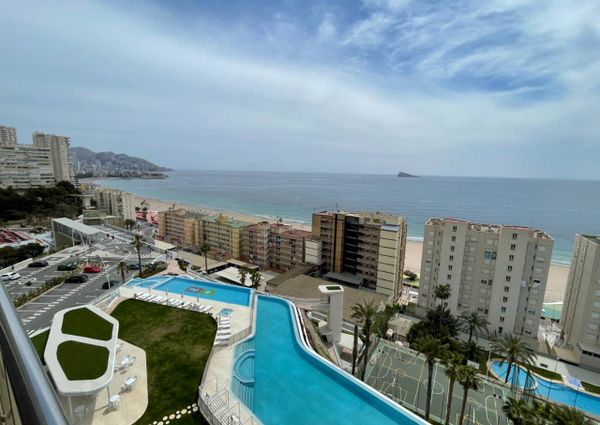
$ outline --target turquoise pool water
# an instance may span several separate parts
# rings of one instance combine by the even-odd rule
[[[181,276],[174,277],[170,276],[160,276],[144,279],[135,279],[126,284],[131,287],[147,288],[151,287],[153,291],[166,291],[170,293],[181,294],[211,300],[240,305],[245,306],[249,306],[250,295],[252,291],[250,289],[224,284],[194,279]]]
[[[600,417],[600,397],[595,396],[579,391],[560,383],[555,383],[534,375],[532,379],[538,384],[534,388],[533,392],[541,398],[565,404],[566,405],[573,406],[592,415]],[[515,383],[522,389],[527,374],[524,368],[512,366],[509,378],[509,382],[515,379]],[[493,372],[504,380],[509,364],[495,360],[491,365]]]
[[[425,424],[419,418],[389,402],[385,398],[370,391],[348,375],[341,372],[305,350],[296,339],[296,328],[292,318],[290,306],[283,300],[275,297],[259,296],[257,308],[256,333],[252,340],[244,342],[244,346],[254,348],[254,382],[251,409],[264,425],[281,425],[321,424],[334,425],[371,424],[384,425]]]

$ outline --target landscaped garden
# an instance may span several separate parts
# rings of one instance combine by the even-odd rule
[[[148,408],[138,423],[143,424],[151,423],[163,417],[197,402],[198,389],[212,346],[217,327],[215,320],[210,316],[189,311],[136,300],[127,300],[120,303],[111,315],[119,321],[119,338],[131,343],[145,350],[148,375],[148,393],[149,399]],[[194,416],[185,416],[174,423],[181,424],[205,424],[203,417],[197,412]]]
[[[92,345],[75,341],[67,341],[58,345],[57,350],[57,358],[67,378],[72,381],[79,380],[90,380],[99,378],[106,373],[109,354],[108,348],[100,346]]]
[[[67,334],[95,339],[107,341],[111,339],[113,330],[113,325],[87,308],[83,307],[81,308],[72,310],[67,312],[64,316],[62,327],[62,333]]]

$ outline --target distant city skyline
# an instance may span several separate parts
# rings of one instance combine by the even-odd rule
[[[409,0],[216,2],[138,0],[122,4],[114,1],[41,2],[27,1],[4,5],[0,20],[0,36],[11,43],[0,43],[0,54],[7,65],[0,69],[0,125],[16,127],[19,143],[29,143],[30,135],[37,130],[70,137],[72,145],[136,156],[176,169],[283,171],[388,174],[404,171],[418,175],[600,179],[600,123],[600,3],[592,1],[443,1],[425,4]]]

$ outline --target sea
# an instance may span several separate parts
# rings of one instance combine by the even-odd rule
[[[269,218],[282,218],[287,222],[310,223],[312,213],[324,210],[377,211],[402,215],[407,218],[410,239],[422,240],[424,222],[431,217],[450,217],[479,222],[528,226],[545,230],[554,238],[553,263],[570,264],[575,234],[600,234],[600,181],[576,180],[452,177],[416,177],[402,178],[392,175],[326,174],[279,172],[215,171],[179,170],[168,173],[168,179],[116,179],[94,180],[99,184],[128,191],[146,197]]]

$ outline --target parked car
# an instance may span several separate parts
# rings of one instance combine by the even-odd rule
[[[9,272],[2,275],[1,278],[2,281],[7,281],[16,280],[20,278],[22,276],[18,273],[14,272]]]
[[[109,285],[110,283],[110,288],[116,287],[116,286],[120,285],[121,282],[117,280],[111,280],[108,282],[105,281],[103,284],[102,289],[109,289]]]
[[[28,266],[28,267],[33,268],[37,268],[44,267],[48,266],[49,263],[46,261],[32,261]]]
[[[128,264],[127,268],[129,269],[127,270],[139,270],[139,264],[137,263],[132,263]]]
[[[85,266],[83,270],[84,273],[100,273],[101,269],[101,268],[97,266],[87,265],[89,266]]]
[[[83,283],[87,281],[88,279],[89,278],[85,275],[83,274],[79,274],[77,275],[71,276],[65,279],[64,283]]]
[[[67,263],[58,265],[57,270],[60,271],[72,271],[76,269],[78,265],[74,262],[71,262]]]

